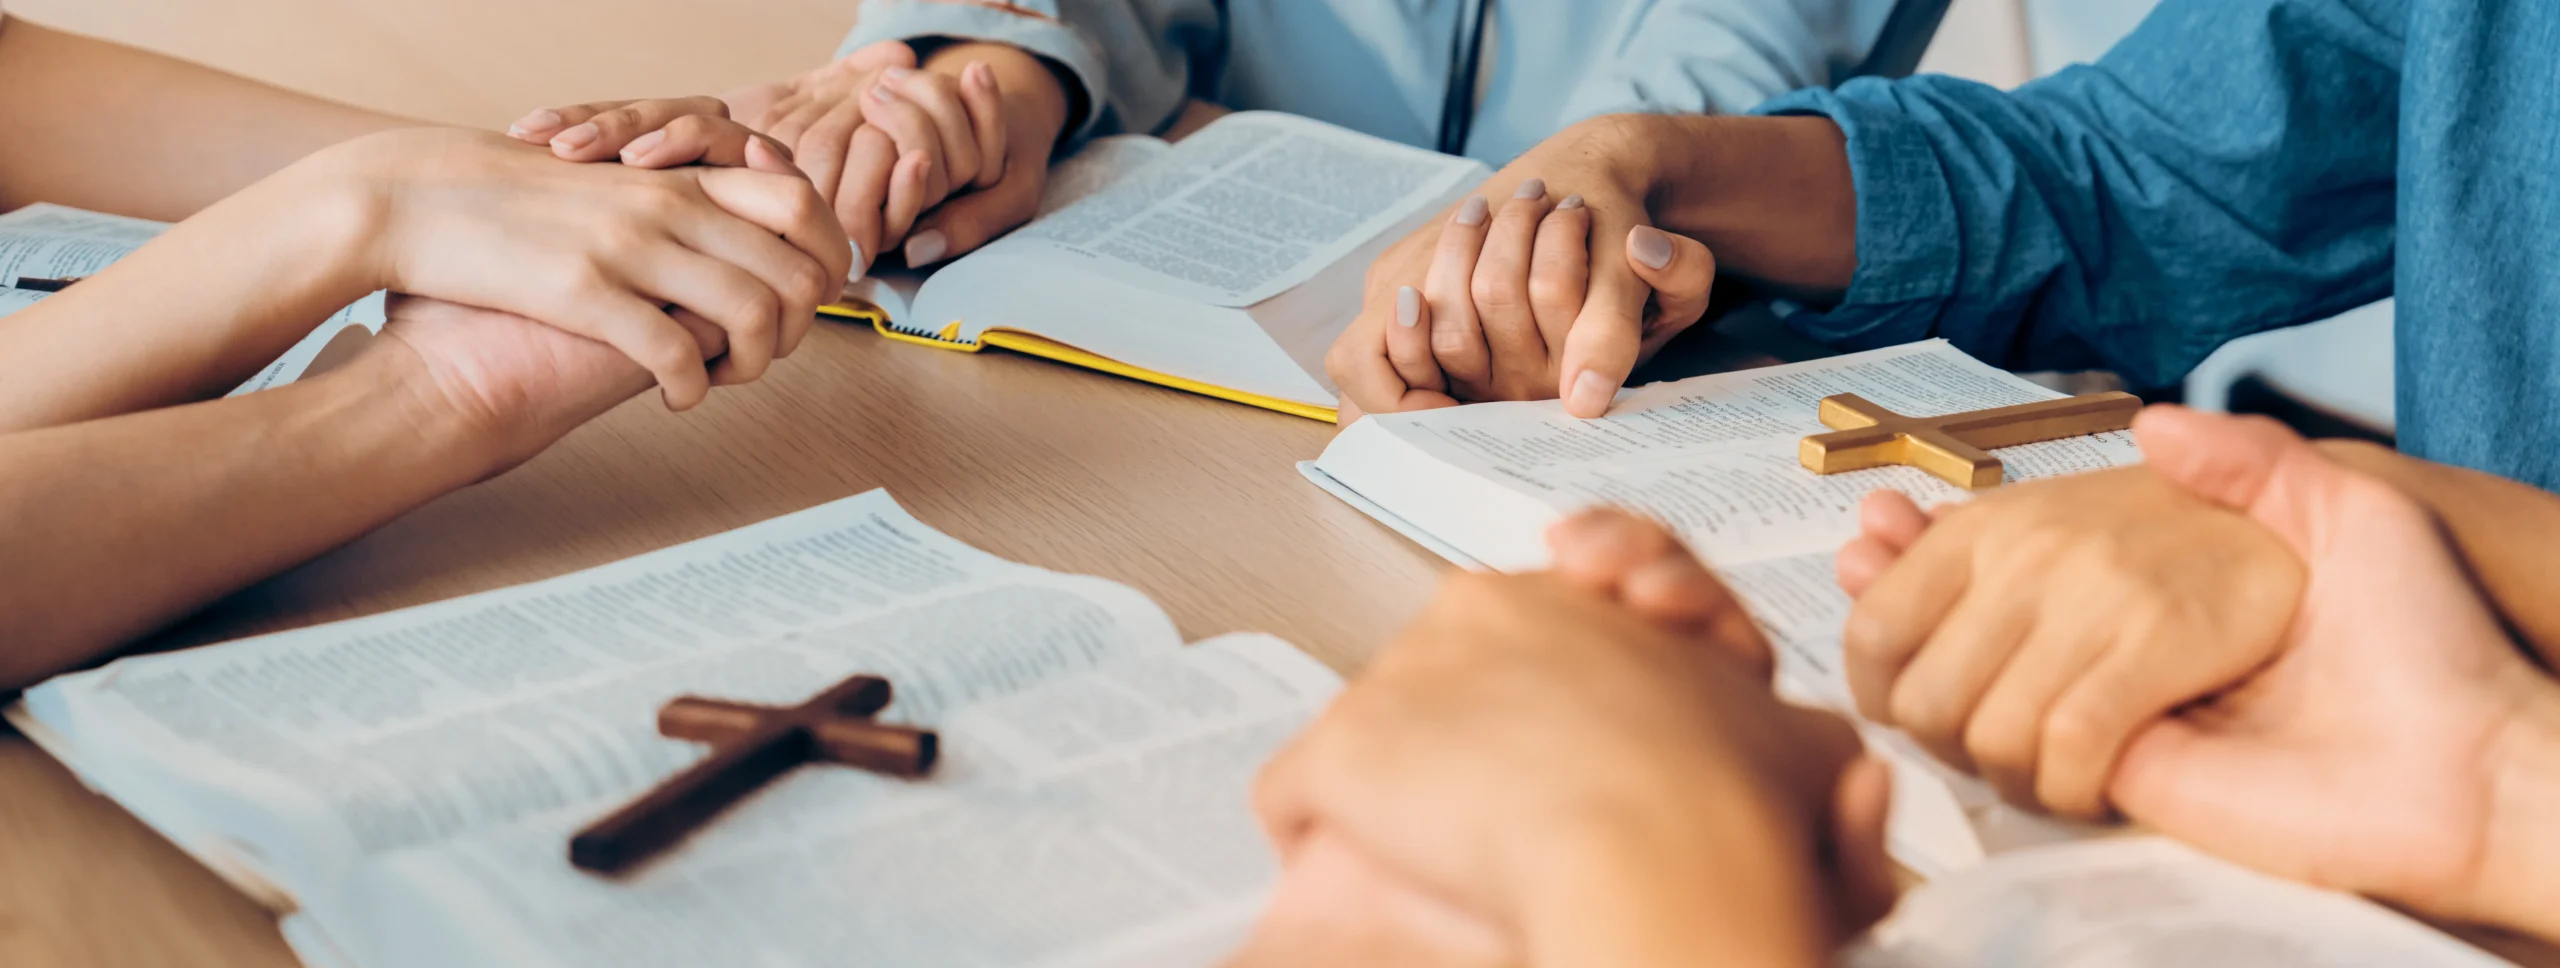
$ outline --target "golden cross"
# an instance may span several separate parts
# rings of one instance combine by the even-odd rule
[[[937,758],[938,740],[933,732],[879,723],[872,718],[893,700],[892,684],[878,676],[858,675],[795,707],[774,707],[687,696],[674,699],[661,709],[657,722],[661,735],[711,744],[713,754],[613,814],[579,831],[570,844],[573,865],[601,873],[617,873],[672,845],[759,786],[806,762],[827,762],[905,778],[925,776]]]
[[[2013,406],[1930,417],[1912,417],[1899,414],[1850,393],[1821,399],[1818,419],[1836,432],[1804,437],[1799,452],[1801,464],[1821,475],[1892,465],[1914,466],[1959,486],[1974,490],[1996,486],[2003,480],[2004,466],[1989,450],[2029,443],[2126,429],[2143,403],[2128,392],[2106,392]]]

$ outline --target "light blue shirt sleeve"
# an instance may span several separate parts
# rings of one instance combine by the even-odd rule
[[[1568,122],[1613,113],[1743,113],[1777,95],[1803,88],[1828,86],[1842,79],[1861,62],[1894,5],[1893,0],[1655,0],[1624,5],[1606,36],[1607,49],[1597,51],[1566,103],[1563,114]],[[1588,11],[1579,5],[1555,4],[1556,10]]]
[[[2352,0],[2168,0],[2132,36],[2094,65],[2072,68],[2009,93],[1948,77],[1855,81],[1835,91],[1805,90],[1763,106],[1762,113],[1828,115],[1846,132],[1857,196],[1858,270],[1841,306],[1790,320],[1803,333],[1839,345],[1864,348],[1942,335],[1982,359],[2017,368],[2111,367],[2141,386],[2167,386],[2230,338],[2327,317],[2391,293],[2400,42]]]
[[[1099,134],[1156,131],[1171,123],[1185,104],[1194,60],[1212,54],[1220,42],[1218,14],[1213,0],[1018,0],[1007,8],[964,0],[866,0],[838,55],[881,40],[960,39],[1006,43],[1057,63],[1081,85],[1086,114],[1069,120],[1070,142]]]

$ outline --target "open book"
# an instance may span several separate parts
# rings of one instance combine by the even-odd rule
[[[1420,150],[1293,115],[1247,111],[1220,118],[1174,146],[1144,137],[1103,139],[1057,167],[1046,212],[1020,230],[935,272],[918,287],[875,283],[860,291],[861,299],[825,311],[868,321],[892,337],[971,353],[992,346],[1295,415],[1332,421],[1337,394],[1324,375],[1323,354],[1360,309],[1364,272],[1377,255],[1491,175],[1481,163]]]
[[[39,203],[0,216],[0,318],[25,308],[53,292],[53,286],[97,273],[167,230],[168,224]],[[361,346],[365,337],[379,331],[385,322],[385,295],[378,292],[335,314],[280,357],[231,392],[236,395],[294,382],[324,360],[332,360]]]
[[[91,784],[285,916],[286,937],[313,967],[821,965],[1209,965],[1242,936],[1276,870],[1247,806],[1251,775],[1340,686],[1338,676],[1271,637],[1232,636],[1185,648],[1170,618],[1134,589],[1003,561],[926,528],[876,491],[700,541],[548,581],[372,617],[166,655],[130,658],[34,688],[9,718]],[[858,671],[887,675],[897,692],[885,718],[937,728],[943,757],[929,781],[905,782],[831,766],[802,767],[738,805],[677,849],[617,880],[582,874],[565,857],[571,832],[702,755],[704,748],[655,735],[654,711],[674,695],[794,703]]]
[[[2248,871],[2160,837],[2127,837],[2021,850],[1916,890],[1842,963],[1850,968],[2151,968],[2198,965],[2243,965],[2264,968],[2487,968],[2507,963],[2390,910],[2344,895]]]

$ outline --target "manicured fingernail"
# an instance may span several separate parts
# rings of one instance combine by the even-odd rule
[[[1569,398],[1569,409],[1578,414],[1593,414],[1604,413],[1611,402],[1616,389],[1611,382],[1597,372],[1585,369],[1575,378]]]
[[[1522,183],[1515,192],[1515,199],[1524,199],[1542,198],[1546,193],[1547,187],[1543,179],[1533,177]]]
[[[903,86],[907,79],[913,75],[914,71],[910,68],[898,67],[891,67],[883,70],[882,77],[889,83]]]
[[[1673,245],[1669,236],[1658,229],[1648,226],[1639,226],[1631,230],[1629,238],[1629,252],[1642,264],[1658,270],[1667,267],[1674,255]]]
[[[1405,286],[1399,289],[1396,299],[1396,321],[1401,328],[1412,328],[1418,324],[1421,307],[1421,295],[1415,287]]]
[[[860,243],[854,242],[848,244],[853,258],[853,267],[850,278],[856,280],[866,277],[870,262]]]
[[[666,134],[663,129],[646,133],[627,144],[620,154],[623,159],[636,159],[644,156],[666,140]]]
[[[593,123],[583,123],[557,134],[551,141],[552,146],[559,149],[575,151],[594,143],[600,136],[600,130]]]
[[[1582,210],[1586,203],[1581,195],[1569,195],[1558,204],[1558,211]]]
[[[509,127],[510,136],[521,138],[540,132],[548,132],[562,125],[563,119],[556,111],[549,109],[537,109],[524,116]]]
[[[941,230],[927,230],[910,238],[905,245],[905,257],[909,267],[921,267],[938,262],[949,249],[948,237]]]
[[[1456,225],[1471,227],[1482,225],[1489,216],[1489,203],[1481,196],[1470,196],[1461,206],[1454,219]]]
[[[996,81],[991,66],[984,62],[973,62],[964,69],[964,80],[985,87],[995,87]]]
[[[869,96],[874,100],[881,103],[895,103],[898,99],[897,94],[883,81],[875,84],[871,87]]]

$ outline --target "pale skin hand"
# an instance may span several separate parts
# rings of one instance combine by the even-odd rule
[[[1271,917],[1239,964],[1346,963],[1387,952],[1410,964],[1680,964],[1714,956],[1762,964],[1820,964],[1839,926],[1855,931],[1880,905],[1871,901],[1830,908],[1824,899],[1887,897],[1890,872],[1882,858],[1883,773],[1870,760],[1849,771],[1857,741],[1837,719],[1780,704],[1766,686],[1767,646],[1708,572],[1659,530],[1621,515],[1596,515],[1558,529],[1558,573],[1535,578],[1462,577],[1265,775],[1256,803],[1290,867]],[[1832,830],[1833,852],[1842,868],[1818,866],[1815,843]]]
[[[2560,938],[2560,918],[2546,902],[2560,887],[2560,841],[2548,821],[2560,804],[2560,689],[2513,648],[2425,506],[2377,478],[2350,470],[2272,422],[2155,408],[2138,425],[2152,469],[2182,491],[2241,516],[2292,553],[2308,577],[2272,660],[2134,732],[2109,776],[2106,796],[2132,820],[2269,872],[2400,903],[2430,915]],[[2262,538],[2223,531],[2195,544],[2190,561],[2205,561]],[[2157,673],[2173,679],[2190,675],[2181,656],[2159,655]]]
[[[1902,729],[1943,760],[1982,775],[2013,802],[2091,821],[2107,816],[2106,782],[2131,735],[2169,711],[2240,679],[2275,656],[2302,589],[2302,567],[2281,543],[2238,513],[2190,495],[2147,466],[2003,487],[1971,503],[1941,510],[1934,525],[1899,492],[1879,492],[1862,508],[1866,533],[1837,556],[1843,586],[1858,598],[1843,633],[1848,677],[1863,716]]]
[[[883,253],[900,248],[908,266],[924,267],[970,252],[1036,214],[1050,158],[1068,117],[1067,93],[1056,75],[1035,56],[1002,44],[963,43],[943,47],[921,65],[908,45],[894,41],[870,45],[794,79],[737,91],[728,97],[604,102],[538,110],[515,122],[509,133],[573,161],[619,160],[628,165],[655,168],[690,163],[720,143],[693,130],[707,119],[738,118],[784,147],[828,199],[861,257],[856,270],[867,272]]]

